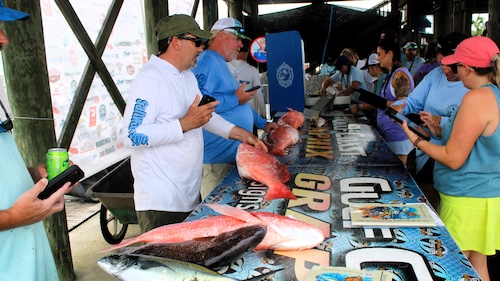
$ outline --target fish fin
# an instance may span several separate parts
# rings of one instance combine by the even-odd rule
[[[191,240],[195,241],[200,242],[210,241],[216,238],[216,236],[209,236],[205,237],[196,237]]]
[[[264,200],[269,201],[275,199],[282,198],[296,200],[297,198],[288,187],[284,184],[280,182],[276,182],[273,186],[273,188],[269,187],[267,192],[264,198]]]
[[[247,279],[242,280],[244,281],[252,281],[267,280],[267,276],[268,277],[282,270],[284,270],[284,268],[280,268],[275,270],[270,270],[270,271],[257,276],[252,277]]]
[[[119,249],[123,247],[131,245],[138,242],[136,238],[131,238],[123,240],[121,243],[120,243],[107,248],[103,249],[97,252],[100,253],[106,252]]]
[[[220,214],[225,215],[239,219],[248,222],[254,222],[258,220],[250,213],[241,209],[227,205],[217,204],[204,204],[204,205],[209,207],[215,211]]]

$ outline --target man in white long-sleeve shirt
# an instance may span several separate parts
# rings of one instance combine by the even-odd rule
[[[159,226],[183,221],[200,202],[200,189],[203,155],[203,140],[202,127],[222,137],[236,139],[267,150],[264,144],[253,134],[228,122],[213,111],[218,102],[214,102],[198,107],[201,96],[195,76],[190,70],[196,63],[198,55],[203,49],[203,45],[211,35],[209,32],[203,31],[192,17],[185,15],[173,15],[160,20],[156,26],[159,54],[152,57],[143,67],[131,85],[126,109],[124,115],[124,128],[127,132],[127,136],[124,140],[125,145],[132,148],[131,165],[134,181],[134,198],[138,221],[143,233]]]

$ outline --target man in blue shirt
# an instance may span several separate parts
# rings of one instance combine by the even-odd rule
[[[267,123],[247,102],[255,96],[256,90],[249,92],[244,91],[246,83],[239,85],[227,66],[227,62],[232,61],[238,55],[239,49],[243,47],[242,39],[251,39],[244,35],[244,29],[238,20],[231,18],[223,18],[214,23],[211,29],[212,35],[209,41],[208,49],[201,53],[196,66],[192,70],[196,77],[201,93],[214,97],[220,104],[216,106],[215,111],[228,121],[248,131],[253,131],[254,126],[267,132],[277,127],[277,123]],[[204,147],[203,174],[202,178],[201,195],[203,200],[226,175],[234,165],[238,146],[240,142],[236,140],[226,140],[203,129]]]

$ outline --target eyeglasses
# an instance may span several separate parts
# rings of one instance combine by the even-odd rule
[[[456,74],[458,73],[458,67],[465,67],[467,66],[461,63],[455,63],[457,64],[449,65],[453,73]],[[469,66],[469,67],[471,70],[475,70],[474,68]]]
[[[452,73],[457,74],[458,72],[457,66],[459,66],[459,64],[457,63],[455,64],[449,65],[450,69],[451,69]],[[461,64],[460,66],[462,66]]]
[[[194,43],[197,48],[203,46],[206,41],[206,39],[198,38],[189,37],[183,36],[175,36],[178,38],[184,40],[188,40],[194,42]]]

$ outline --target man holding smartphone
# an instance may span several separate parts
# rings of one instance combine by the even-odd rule
[[[249,131],[253,131],[254,127],[269,132],[278,126],[275,122],[269,123],[251,107],[248,101],[253,98],[257,90],[250,92],[245,92],[246,82],[240,84],[231,73],[227,63],[235,59],[243,45],[242,40],[250,40],[244,33],[244,28],[238,20],[229,17],[220,19],[214,23],[211,29],[212,34],[208,48],[200,54],[197,65],[193,70],[201,92],[212,96],[220,102],[215,108],[215,112],[219,114],[227,120]],[[201,192],[202,200],[208,195],[235,165],[236,154],[239,141],[225,139],[204,130],[204,147],[203,174]]]
[[[0,268],[0,280],[44,280],[51,281],[59,279],[53,256],[42,220],[63,209],[64,205],[64,194],[70,191],[70,183],[64,184],[62,188],[57,191],[45,200],[41,200],[37,197],[47,185],[47,172],[44,165],[27,169],[11,133],[13,126],[3,103],[2,110],[6,115],[0,114],[0,154],[3,158],[0,162]],[[0,26],[4,22],[29,19],[29,14],[5,7],[2,1],[0,0]],[[9,41],[5,33],[0,28],[0,49],[7,45]]]
[[[202,30],[193,17],[177,14],[160,19],[156,27],[158,42],[158,54],[151,56],[148,62],[143,66],[131,85],[124,115],[124,129],[127,133],[123,143],[132,149],[131,158],[131,166],[134,179],[134,202],[138,220],[142,233],[166,224],[182,222],[199,204],[203,154],[203,137],[202,128],[224,139],[235,139],[266,150],[265,144],[250,132],[229,122],[214,112],[214,108],[219,104],[218,100],[203,105],[199,105],[202,96],[191,67],[196,64],[198,55],[203,49],[203,44],[210,38],[210,33]]]

